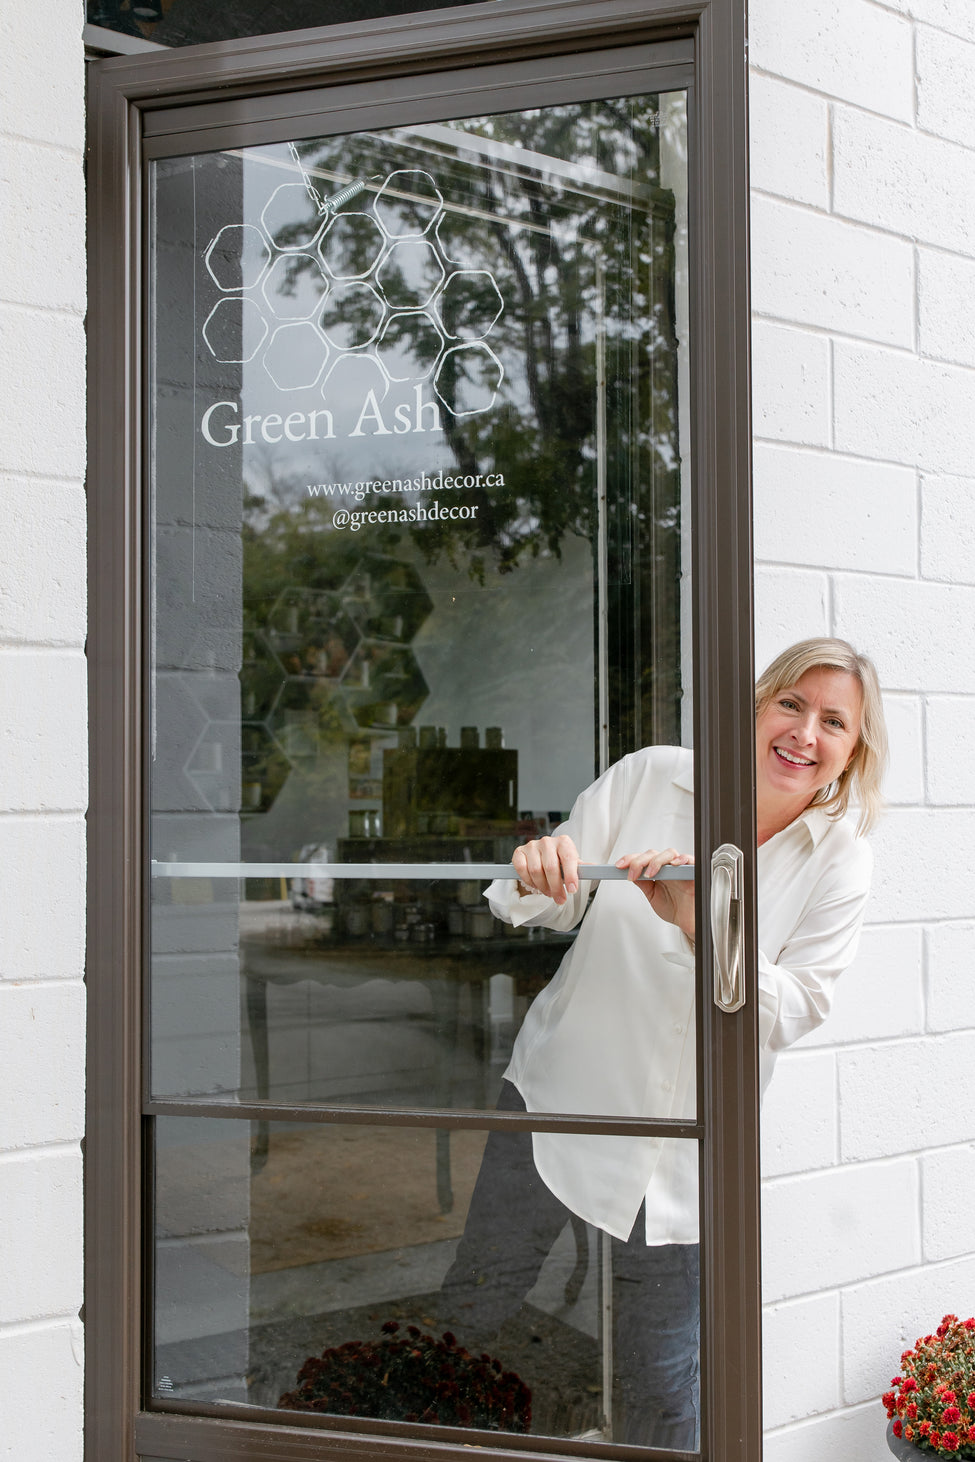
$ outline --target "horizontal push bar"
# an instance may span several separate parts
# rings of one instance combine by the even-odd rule
[[[512,864],[466,863],[401,863],[189,862],[152,860],[151,876],[166,878],[248,878],[287,877],[380,880],[515,880],[518,876]],[[613,865],[596,865],[580,864],[579,879],[586,881],[626,881],[628,872]],[[694,865],[665,865],[656,876],[661,880],[692,880],[695,872]]]

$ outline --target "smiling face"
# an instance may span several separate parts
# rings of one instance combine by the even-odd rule
[[[796,817],[820,790],[830,785],[845,769],[859,744],[862,692],[858,679],[848,672],[818,666],[805,672],[795,685],[779,690],[759,712],[756,725],[756,747],[759,803],[794,804]]]

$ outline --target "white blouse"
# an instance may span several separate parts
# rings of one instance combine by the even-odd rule
[[[688,939],[653,913],[643,894],[623,881],[600,882],[578,935],[551,982],[532,1003],[518,1036],[506,1074],[532,1112],[691,1119],[696,1117],[694,958]],[[854,834],[850,819],[834,820],[814,807],[758,849],[759,1011],[763,1093],[779,1052],[822,1023],[828,1013],[835,979],[854,958],[870,884],[872,859],[868,845]],[[693,1139],[534,1133],[535,1165],[548,1187],[574,1214],[623,1240],[628,1237],[644,1198],[648,1244],[698,1241],[698,1143]],[[693,851],[693,753],[681,747],[651,747],[623,758],[580,795],[559,832],[571,835],[584,862],[605,864],[650,847]],[[575,927],[585,913],[592,884],[585,882],[561,907],[543,895],[518,896],[514,882],[497,880],[484,893],[495,915],[515,926]]]

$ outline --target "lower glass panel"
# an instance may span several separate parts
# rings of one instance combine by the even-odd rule
[[[626,1244],[583,1222],[559,1202],[535,1171],[531,1134],[323,1123],[267,1125],[209,1118],[156,1118],[155,1341],[152,1387],[157,1398],[218,1403],[566,1438],[586,1436],[651,1447],[696,1447],[699,1293],[697,1244],[666,1242],[683,1220],[654,1202],[653,1182]],[[695,1142],[662,1143],[658,1163],[697,1172]],[[624,1160],[634,1138],[583,1138]]]

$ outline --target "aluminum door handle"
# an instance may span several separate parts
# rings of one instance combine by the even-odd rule
[[[728,1013],[733,1013],[742,1008],[746,999],[744,980],[742,898],[743,853],[732,844],[723,844],[713,853],[711,863],[711,928],[713,947],[713,995],[716,1006]]]

